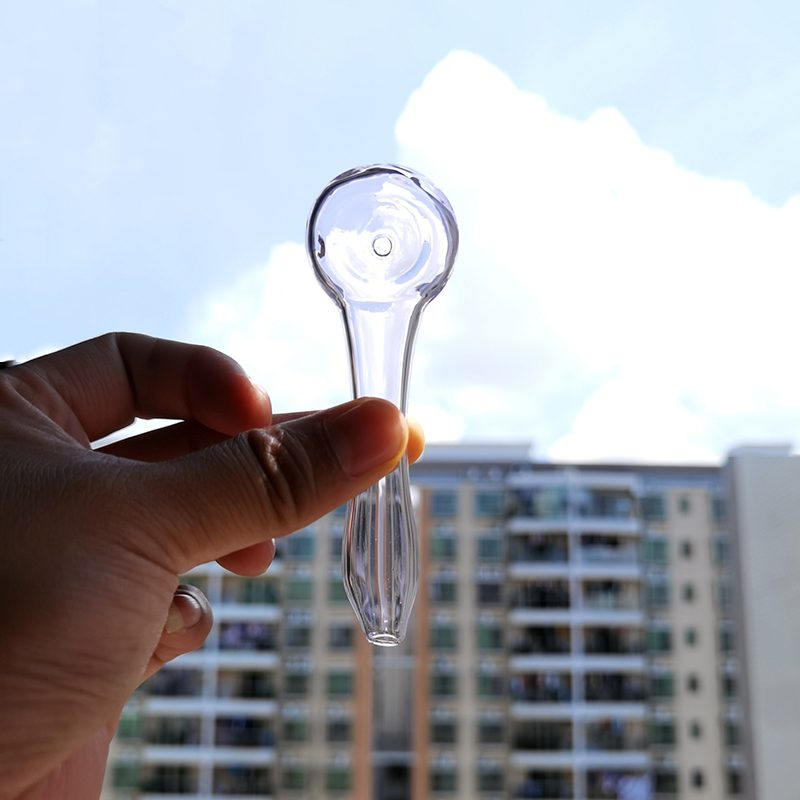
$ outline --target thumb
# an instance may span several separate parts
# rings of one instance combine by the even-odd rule
[[[148,517],[160,519],[153,543],[162,549],[170,568],[179,573],[197,564],[216,559],[256,543],[289,534],[328,513],[367,488],[394,469],[405,452],[408,440],[408,425],[396,407],[384,399],[364,398],[321,412],[311,414],[264,429],[256,429],[175,461],[137,466],[137,472],[147,471]]]

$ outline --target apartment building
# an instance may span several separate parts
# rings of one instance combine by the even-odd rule
[[[279,543],[279,557],[264,577],[246,580],[206,565],[186,577],[207,592],[217,617],[206,647],[168,666],[135,696],[122,719],[104,795],[117,800],[209,800],[213,797],[380,800],[551,798],[583,799],[739,798],[747,762],[740,745],[739,666],[733,650],[730,564],[720,470],[711,468],[556,465],[532,461],[528,445],[432,445],[412,471],[420,538],[420,588],[407,640],[398,648],[375,648],[365,642],[342,590],[340,567],[343,509]]]

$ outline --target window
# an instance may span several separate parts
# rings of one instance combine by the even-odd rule
[[[446,528],[438,528],[433,531],[430,541],[430,555],[433,560],[454,560],[457,556],[457,539],[454,532],[450,529]]]
[[[275,583],[271,581],[248,579],[242,579],[241,586],[239,592],[238,601],[245,604],[266,604],[273,605],[279,602],[277,589]]]
[[[663,654],[671,652],[671,630],[668,626],[660,625],[649,627],[647,634],[647,648],[649,653],[654,654]]]
[[[352,723],[349,717],[339,716],[335,716],[328,719],[327,726],[327,741],[331,743],[347,743],[351,741],[352,735]]]
[[[505,680],[503,675],[498,673],[479,671],[477,678],[477,691],[478,697],[483,699],[504,697],[505,692]]]
[[[284,690],[287,695],[296,696],[304,696],[308,693],[309,683],[309,675],[304,672],[289,672],[285,674]]]
[[[650,694],[653,699],[662,700],[669,700],[674,698],[674,674],[670,671],[655,672],[650,675]]]
[[[307,649],[311,646],[311,641],[312,623],[310,618],[301,617],[295,618],[289,615],[284,632],[284,640],[286,648]]]
[[[739,745],[741,740],[740,731],[740,727],[737,720],[727,719],[724,724],[725,738],[725,744],[729,747],[735,747]]]
[[[502,628],[499,624],[492,622],[486,622],[484,623],[479,623],[477,629],[477,647],[479,651],[494,651],[503,649],[503,632]]]
[[[682,597],[685,602],[692,602],[695,598],[695,592],[694,585],[690,583],[685,583],[682,587]]]
[[[309,530],[305,529],[285,538],[285,557],[290,560],[305,561],[313,560],[315,552],[315,541],[313,533]]]
[[[478,742],[482,744],[503,744],[505,741],[505,725],[502,717],[487,717],[478,721]]]
[[[676,733],[674,720],[670,718],[656,718],[651,719],[650,726],[650,743],[654,746],[674,746],[676,742]]]
[[[344,536],[342,526],[333,526],[330,533],[330,556],[332,560],[337,561],[341,559],[342,555],[342,545]]]
[[[458,685],[457,674],[454,672],[438,670],[431,675],[431,695],[438,698],[453,697],[457,696]]]
[[[346,792],[350,790],[350,771],[349,767],[334,764],[329,766],[326,772],[326,790],[333,792]]]
[[[687,559],[691,558],[693,550],[692,542],[689,540],[684,540],[681,544],[681,555]]]
[[[439,622],[432,625],[430,629],[430,646],[432,650],[455,650],[457,647],[457,627],[453,624],[449,622]]]
[[[668,607],[670,603],[670,584],[669,579],[665,576],[655,575],[650,577],[646,585],[647,604],[650,609],[663,609]]]
[[[726,566],[730,557],[730,546],[728,537],[723,534],[718,534],[713,541],[713,555],[714,563],[719,566]]]
[[[313,583],[310,576],[303,573],[297,573],[286,580],[286,600],[292,602],[310,603],[313,599]]]
[[[679,498],[678,505],[679,511],[683,514],[689,513],[691,507],[689,497],[684,495]]]
[[[722,692],[724,700],[732,700],[736,698],[737,691],[736,690],[736,677],[729,673],[724,673],[722,677]]]
[[[677,796],[678,792],[678,777],[675,769],[664,765],[660,765],[655,767],[653,774],[653,788],[656,796]]]
[[[476,541],[477,551],[477,559],[480,561],[501,561],[503,558],[503,537],[498,534],[492,533],[479,536]]]
[[[660,494],[648,494],[642,500],[642,511],[643,515],[646,520],[665,520],[667,516],[666,509],[666,504],[664,495]]]
[[[687,627],[684,632],[684,641],[687,646],[693,646],[697,644],[698,639],[698,635],[697,630],[693,627]]]
[[[330,671],[327,676],[327,692],[330,697],[348,697],[352,696],[353,690],[353,674],[348,671]]]
[[[290,742],[302,742],[307,741],[309,732],[308,729],[308,721],[305,717],[295,716],[284,719],[283,726],[283,739]]]
[[[120,718],[115,735],[117,739],[126,741],[139,739],[141,735],[141,717],[139,714],[130,712],[125,710]]]
[[[704,785],[704,775],[701,769],[694,769],[691,774],[691,783],[694,788],[702,788]]]
[[[502,792],[504,789],[504,771],[500,765],[492,764],[479,764],[477,778],[478,790],[482,792]]]
[[[720,578],[715,583],[715,598],[717,606],[720,611],[725,611],[730,607],[731,601],[731,586],[730,581],[725,578]]]
[[[650,534],[642,540],[642,558],[645,563],[663,565],[668,563],[668,541],[666,537],[653,534]]]
[[[743,782],[741,772],[737,769],[728,768],[726,776],[727,791],[729,795],[737,796],[743,793]]]
[[[715,522],[723,522],[725,519],[726,511],[724,497],[715,494],[712,498],[712,517]]]
[[[721,654],[731,654],[734,650],[734,635],[732,626],[727,623],[720,625],[719,631],[719,641]]]
[[[331,603],[346,603],[348,599],[342,579],[341,575],[337,572],[331,576],[329,586],[329,599]]]
[[[113,785],[115,789],[128,790],[137,790],[140,786],[140,765],[136,762],[130,762],[120,761],[115,763],[113,770]]]
[[[486,578],[479,581],[476,586],[477,592],[476,602],[480,606],[490,606],[503,604],[503,581],[499,578]]]
[[[308,786],[308,774],[305,766],[294,764],[288,766],[284,766],[282,772],[282,786],[284,790],[291,791],[300,791],[305,790]]]
[[[697,675],[692,674],[687,677],[686,684],[687,690],[691,692],[698,692],[700,688],[700,681]]]
[[[503,515],[504,511],[504,496],[502,491],[480,491],[475,493],[474,500],[474,512],[476,517],[499,517]]]
[[[691,738],[697,739],[701,738],[702,734],[702,730],[701,725],[698,721],[692,721],[689,726],[689,734]]]
[[[431,516],[440,518],[445,517],[453,517],[457,515],[457,493],[454,491],[432,491],[430,497],[430,502]]]
[[[455,576],[449,573],[441,573],[431,578],[429,586],[429,596],[431,603],[455,603],[457,598],[457,586]]]
[[[333,650],[347,650],[352,649],[354,640],[354,629],[352,624],[346,623],[333,623],[329,630],[329,648]]]
[[[437,744],[455,744],[457,740],[457,730],[458,728],[456,720],[452,717],[440,716],[435,715],[431,722],[431,742]]]
[[[455,793],[457,790],[457,775],[455,766],[434,766],[431,772],[430,788],[433,792],[450,793]]]

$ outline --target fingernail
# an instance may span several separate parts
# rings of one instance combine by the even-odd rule
[[[203,610],[197,599],[188,593],[178,590],[175,594],[172,601],[164,628],[167,633],[174,634],[183,633],[200,623],[203,616]]]
[[[406,435],[404,423],[396,408],[390,403],[372,398],[363,398],[346,405],[340,414],[325,421],[333,446],[346,473],[351,477],[357,477],[398,457],[402,452]]]

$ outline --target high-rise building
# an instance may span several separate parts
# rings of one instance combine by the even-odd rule
[[[263,578],[239,579],[212,565],[196,569],[187,579],[200,585],[215,607],[216,624],[204,648],[167,666],[136,695],[123,716],[108,777],[107,797],[119,800],[232,797],[388,800],[544,798],[642,800],[667,797],[720,800],[741,795],[748,760],[740,747],[739,664],[732,649],[731,581],[721,475],[717,468],[604,465],[557,465],[532,461],[528,445],[432,445],[412,471],[420,537],[420,587],[407,640],[398,648],[375,648],[365,642],[343,593],[340,570],[343,509],[281,542],[277,560]]]
[[[737,687],[740,700],[735,713],[725,718],[732,738],[741,738],[745,769],[739,777],[737,759],[731,761],[732,776],[740,778],[742,796],[748,800],[767,800],[774,797],[796,797],[798,792],[795,768],[800,757],[800,682],[797,675],[800,668],[800,472],[800,458],[789,456],[789,446],[741,448],[732,452],[724,470],[728,500],[733,576],[734,635],[740,670],[731,670],[725,678]]]

